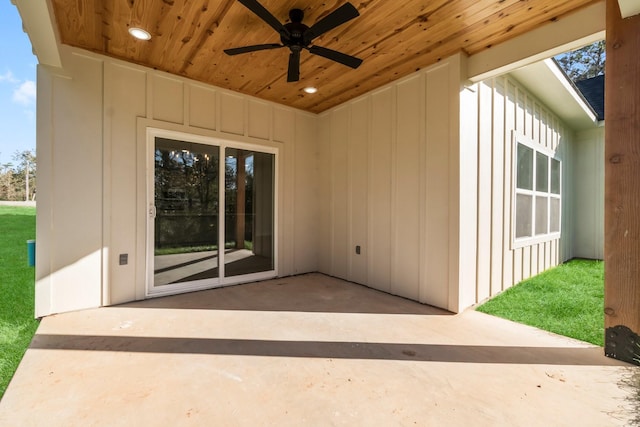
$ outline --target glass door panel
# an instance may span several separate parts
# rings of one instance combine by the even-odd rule
[[[230,148],[225,149],[225,253],[224,257],[225,269],[224,277],[230,277],[274,270],[274,176],[275,158],[273,154]]]
[[[201,144],[156,137],[154,156],[154,189],[155,199],[153,283],[155,287],[179,283],[200,281],[213,279],[219,276],[218,238],[219,206],[219,147],[211,145]]]

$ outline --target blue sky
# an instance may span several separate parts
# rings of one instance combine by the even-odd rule
[[[12,157],[15,151],[35,150],[36,72],[37,59],[32,53],[32,49],[28,36],[22,31],[22,23],[16,7],[8,0],[0,0],[0,164],[13,162]]]

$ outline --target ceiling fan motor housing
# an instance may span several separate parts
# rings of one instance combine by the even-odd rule
[[[299,9],[291,9],[289,15],[291,22],[284,25],[288,33],[284,32],[281,32],[281,40],[282,44],[292,49],[297,47],[297,51],[309,45],[309,42],[305,42],[304,37],[305,32],[310,28],[307,25],[303,24],[304,14],[303,10]]]

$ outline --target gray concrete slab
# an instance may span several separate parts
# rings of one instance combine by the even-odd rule
[[[602,426],[629,425],[638,407],[625,383],[638,369],[605,357],[601,348],[469,310],[457,315],[318,274],[300,276],[58,315],[45,318],[0,404],[0,425],[5,426],[214,426],[276,426],[325,425],[395,426],[413,425],[432,426]]]

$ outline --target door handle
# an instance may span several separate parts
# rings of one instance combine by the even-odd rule
[[[151,205],[150,204],[148,214],[149,212],[149,217],[155,219],[156,215],[156,209],[155,205]]]

